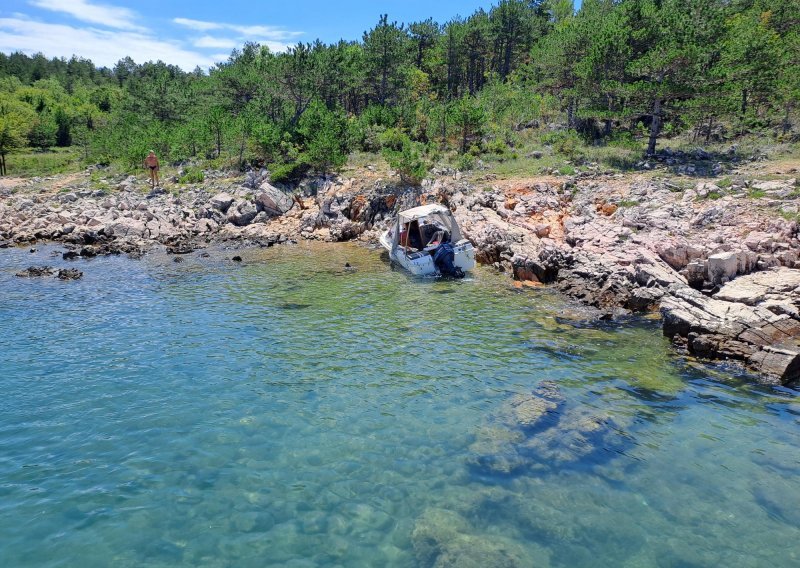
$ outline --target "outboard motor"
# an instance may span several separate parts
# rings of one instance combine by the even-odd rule
[[[434,265],[442,275],[457,278],[463,278],[464,274],[462,270],[454,264],[455,254],[452,244],[448,242],[443,242],[436,250],[433,256]]]

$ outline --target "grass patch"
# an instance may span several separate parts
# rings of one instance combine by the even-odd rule
[[[620,208],[627,208],[634,207],[639,205],[639,201],[629,200],[623,200],[616,204]]]
[[[758,199],[762,198],[766,196],[766,192],[764,190],[758,189],[753,189],[748,192],[748,197],[752,199]]]
[[[733,183],[732,179],[730,177],[725,177],[715,182],[716,186],[722,189],[725,189],[731,187]]]
[[[574,167],[567,165],[558,168],[558,172],[562,175],[573,175],[576,173],[576,169]]]
[[[74,171],[80,168],[82,164],[79,148],[56,148],[48,151],[32,151],[8,154],[6,158],[8,176],[45,176]]]
[[[712,191],[707,194],[706,198],[710,200],[717,200],[723,197],[723,194],[719,192],[715,191]]]

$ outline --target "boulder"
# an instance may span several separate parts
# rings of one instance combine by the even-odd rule
[[[252,202],[241,200],[243,201],[238,201],[228,209],[228,214],[227,218],[229,222],[237,226],[242,227],[248,225],[256,217],[257,213],[256,207]]]
[[[707,262],[708,279],[713,284],[720,284],[732,280],[737,275],[739,267],[739,258],[736,252],[723,252],[709,256]]]
[[[126,217],[120,217],[107,225],[104,231],[108,236],[117,237],[143,237],[146,230],[146,224],[142,221]]]
[[[259,187],[261,193],[255,198],[255,205],[258,212],[263,211],[272,216],[280,216],[285,214],[292,208],[294,201],[290,195],[266,182]]]
[[[227,212],[228,208],[230,207],[234,200],[234,198],[228,193],[223,192],[217,194],[210,199],[209,202],[213,208],[223,213]]]

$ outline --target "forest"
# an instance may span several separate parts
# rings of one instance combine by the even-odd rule
[[[154,149],[165,163],[200,163],[208,167],[267,167],[274,181],[294,181],[309,173],[326,174],[340,170],[352,152],[379,153],[409,183],[419,182],[435,162],[444,161],[459,169],[469,169],[483,156],[515,159],[526,142],[535,139],[578,161],[583,147],[622,145],[652,156],[664,139],[680,135],[702,144],[753,135],[797,143],[800,94],[800,4],[795,0],[585,0],[576,12],[570,0],[503,0],[488,9],[442,23],[429,20],[401,24],[384,15],[359,41],[301,43],[279,54],[257,44],[246,44],[211,69],[188,72],[162,61],[137,64],[128,56],[109,70],[80,57],[48,59],[44,55],[0,54],[0,174],[13,174],[6,157],[22,152],[47,154],[66,147],[81,164],[116,164],[129,170],[138,167],[149,149]]]

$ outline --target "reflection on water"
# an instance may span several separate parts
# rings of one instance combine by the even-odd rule
[[[47,248],[33,255],[21,250],[0,251],[0,441],[0,559],[4,566],[110,565],[307,566],[786,566],[800,563],[793,544],[800,535],[799,441],[800,405],[794,391],[761,388],[733,370],[675,358],[653,320],[599,325],[546,290],[512,290],[502,278],[484,270],[463,281],[414,281],[381,261],[379,252],[339,245],[284,247],[243,253],[244,263],[231,263],[227,254],[189,255],[180,265],[155,255],[138,262],[112,257],[79,262],[83,281],[19,280],[12,273],[32,263],[54,263]]]

